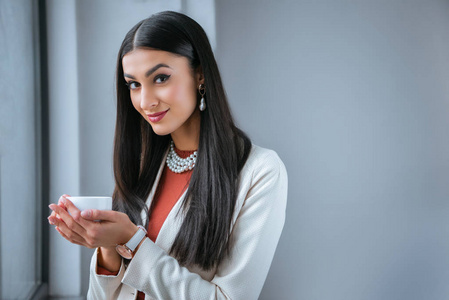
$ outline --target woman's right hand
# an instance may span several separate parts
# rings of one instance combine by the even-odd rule
[[[109,210],[103,210],[89,209],[81,212],[70,200],[65,197],[68,195],[63,195],[59,200],[58,205],[52,203],[49,207],[54,211],[48,219],[51,224],[56,226],[56,229],[62,237],[72,243],[90,248],[99,248],[98,264],[111,271],[118,271],[121,264],[121,258],[115,250],[115,245],[127,243],[139,228],[133,223],[125,213]]]
[[[108,248],[112,248],[119,244],[123,244],[129,241],[138,229],[136,225],[132,223],[128,216],[124,213],[111,210],[103,210],[89,209],[81,212],[64,194],[60,199],[59,205],[53,204],[49,205],[53,212],[48,219],[51,224],[56,226],[56,230],[66,239],[70,242],[90,248],[103,247]]]

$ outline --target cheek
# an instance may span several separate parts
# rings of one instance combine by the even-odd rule
[[[158,90],[157,93],[157,97],[161,100],[169,104],[174,104],[178,102],[179,88],[176,86],[170,86],[172,87],[163,88]]]
[[[131,95],[131,101],[133,106],[136,110],[140,112],[141,110],[140,103],[140,99],[139,97],[135,95]]]
[[[179,107],[188,108],[196,103],[196,98],[195,92],[190,86],[180,85],[174,85],[169,88],[160,91],[159,97],[171,105],[175,105]]]

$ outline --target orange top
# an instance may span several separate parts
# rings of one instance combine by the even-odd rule
[[[147,230],[147,237],[155,242],[162,226],[173,207],[184,192],[187,189],[193,170],[189,170],[182,173],[175,173],[170,170],[167,165],[165,165],[155,194],[152,203],[152,211],[149,217],[149,224]],[[192,154],[196,150],[188,151],[182,151],[174,147],[175,152],[182,158],[186,158]],[[119,272],[111,272],[97,265],[97,274],[104,275],[117,275]],[[144,293],[139,292],[137,298],[139,300],[144,300]]]

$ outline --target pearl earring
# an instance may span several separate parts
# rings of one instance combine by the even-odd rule
[[[204,97],[205,93],[205,88],[204,84],[200,84],[198,90],[201,96],[200,104],[199,107],[200,111],[204,111],[206,109],[206,105]]]

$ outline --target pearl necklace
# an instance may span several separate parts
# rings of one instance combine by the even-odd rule
[[[170,149],[168,154],[166,160],[167,165],[170,170],[175,173],[181,173],[187,170],[191,170],[194,168],[197,156],[197,151],[196,151],[188,157],[186,158],[182,158],[178,156],[174,149],[174,143],[172,140],[170,143]]]

